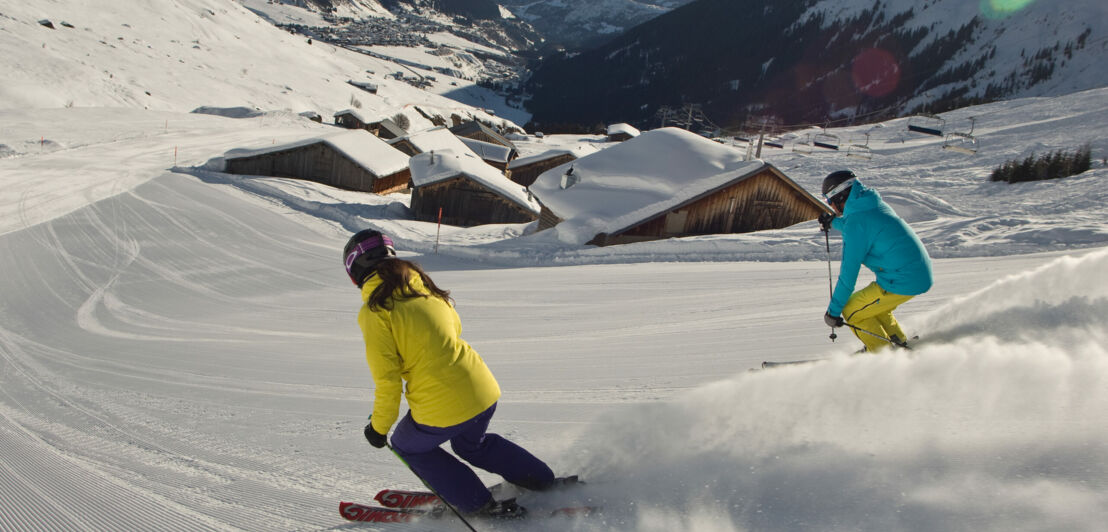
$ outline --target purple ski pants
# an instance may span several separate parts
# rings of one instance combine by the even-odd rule
[[[491,494],[473,470],[439,446],[449,440],[454,453],[471,465],[501,476],[509,482],[529,489],[543,489],[554,482],[554,473],[545,463],[518,445],[498,435],[486,432],[496,408],[494,403],[490,408],[465,422],[445,428],[427,426],[415,422],[409,411],[398,424],[391,438],[392,446],[414,472],[442,497],[462,512],[472,512],[480,509],[490,500]]]

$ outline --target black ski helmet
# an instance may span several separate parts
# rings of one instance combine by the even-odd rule
[[[840,170],[831,173],[824,178],[822,185],[822,193],[824,197],[830,204],[839,203],[845,200],[848,196],[852,186],[857,178],[853,171],[847,170]]]
[[[378,231],[367,229],[354,234],[349,240],[344,249],[344,263],[348,274],[355,285],[361,287],[368,276],[374,269],[379,262],[389,257],[396,257],[396,252],[392,240],[386,235]]]

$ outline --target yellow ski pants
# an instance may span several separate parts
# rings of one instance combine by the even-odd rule
[[[898,306],[914,297],[890,293],[881,288],[875,281],[864,288],[852,294],[843,309],[842,317],[848,323],[858,328],[890,339],[894,335],[902,342],[906,341],[907,337],[892,313]],[[887,341],[854,329],[852,329],[857,337],[865,344],[867,352],[873,353],[889,345]]]

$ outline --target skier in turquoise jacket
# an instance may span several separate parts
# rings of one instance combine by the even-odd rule
[[[839,216],[823,215],[819,220],[825,231],[832,227],[842,232],[843,250],[838,281],[824,317],[826,323],[834,328],[849,324],[868,352],[874,352],[889,344],[906,345],[907,337],[892,313],[899,305],[929,290],[933,283],[931,260],[918,236],[882,199],[878,192],[865,186],[851,170],[841,170],[828,174],[823,183],[823,195]],[[854,291],[860,269],[864,265],[875,274],[877,280],[859,291]]]

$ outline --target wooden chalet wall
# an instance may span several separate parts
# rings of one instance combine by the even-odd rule
[[[404,170],[390,175],[377,178],[374,184],[374,193],[382,195],[409,190],[411,183],[411,173],[410,168],[405,168]]]
[[[230,159],[226,161],[228,173],[244,175],[257,175],[303,179],[349,190],[380,193],[382,189],[404,189],[410,179],[410,170],[399,171],[378,184],[378,177],[325,143],[320,142],[309,145],[251,156]],[[397,188],[402,181],[403,188]]]
[[[532,185],[543,172],[560,165],[577,159],[574,155],[567,153],[543,160],[512,169],[507,175],[512,181],[525,187]]]
[[[450,225],[466,227],[497,223],[525,223],[535,220],[535,215],[501,196],[481,186],[472,180],[462,176],[413,189],[410,208],[416,220],[433,222],[438,220],[438,209],[442,208],[442,223]]]
[[[564,221],[544,205],[541,207],[539,221],[536,231],[540,231],[551,228]]]
[[[709,234],[743,233],[787,227],[802,222],[815,219],[827,209],[772,167],[767,166],[756,174],[731,185],[713,191],[674,210],[655,217],[620,233],[611,235],[599,234],[589,243],[601,246],[675,237]]]
[[[398,139],[391,139],[389,142],[392,147],[411,157],[423,153],[407,138],[400,138]]]

